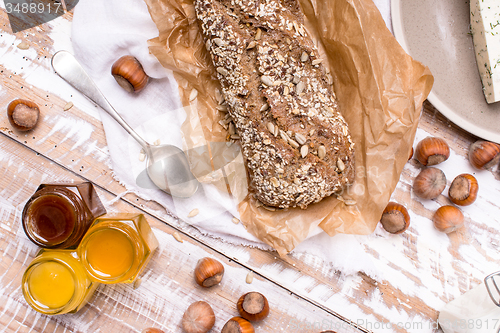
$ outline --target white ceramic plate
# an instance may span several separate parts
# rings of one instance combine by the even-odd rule
[[[500,143],[500,102],[488,105],[485,100],[475,57],[470,29],[470,1],[444,0],[392,0],[392,20],[395,37],[406,51],[415,59],[429,67],[435,79],[434,85],[428,99],[439,111],[458,126],[483,139]]]

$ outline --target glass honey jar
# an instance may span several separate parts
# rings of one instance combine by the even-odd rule
[[[158,242],[143,214],[123,214],[110,214],[97,218],[83,239],[78,249],[78,253],[84,267],[93,281],[109,284],[114,283],[132,283],[142,271],[151,258],[153,252],[158,246]]]
[[[28,304],[37,311],[44,314],[51,315],[70,313],[78,312],[88,301],[93,294],[99,284],[91,281],[80,261],[76,252],[71,250],[59,250],[41,249],[37,256],[30,264],[24,274],[22,280],[22,292]]]
[[[24,207],[22,218],[23,227],[28,238],[37,245],[46,248],[72,249],[76,248],[95,218],[107,213],[98,197],[93,186],[90,182],[84,182],[75,184],[43,184],[39,186],[37,190]]]

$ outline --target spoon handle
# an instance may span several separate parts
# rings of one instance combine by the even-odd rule
[[[146,151],[150,145],[137,134],[116,111],[107,100],[97,87],[93,81],[73,55],[67,51],[58,51],[52,58],[51,64],[56,73],[62,78],[105,111],[123,127]]]

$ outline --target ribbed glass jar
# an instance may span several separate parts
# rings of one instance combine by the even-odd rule
[[[142,271],[151,258],[153,252],[158,246],[158,242],[143,214],[121,214],[109,214],[96,219],[92,226],[88,231],[78,248],[78,253],[83,265],[87,271],[91,279],[97,282],[109,284],[114,283],[128,283],[133,282]]]
[[[90,279],[80,261],[76,251],[66,250],[57,250],[41,249],[37,256],[30,264],[23,275],[22,282],[22,292],[28,304],[37,311],[44,314],[51,315],[70,313],[76,312],[84,306],[93,294],[98,285]]]

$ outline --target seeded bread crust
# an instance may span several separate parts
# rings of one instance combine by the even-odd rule
[[[303,208],[341,190],[354,181],[354,146],[346,123],[339,111],[332,88],[332,78],[326,70],[311,39],[303,25],[303,16],[297,0],[194,0],[197,16],[222,89],[222,94],[239,136],[250,179],[249,189],[263,205],[280,208],[297,207]]]

